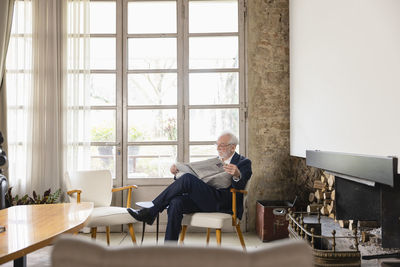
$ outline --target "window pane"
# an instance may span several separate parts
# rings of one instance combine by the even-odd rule
[[[236,68],[239,66],[238,47],[238,37],[235,36],[231,37],[191,37],[189,40],[189,67],[194,69],[203,68]]]
[[[177,33],[176,20],[176,1],[140,1],[136,2],[128,2],[128,33]]]
[[[103,2],[91,1],[90,4],[90,33],[116,33],[116,2]]]
[[[90,96],[90,104],[93,106],[99,105],[112,106],[116,105],[116,74],[91,74],[90,77],[91,78],[90,83],[90,89],[91,87]]]
[[[11,37],[10,40],[7,52],[6,69],[11,70],[19,70],[23,69],[28,70],[32,68],[32,53],[28,53],[32,51],[32,38],[16,37]]]
[[[239,110],[235,108],[236,109],[190,109],[190,141],[213,141],[217,139],[218,135],[222,132],[226,130],[232,131],[236,136],[239,136]]]
[[[91,169],[94,170],[102,170],[106,169],[111,171],[113,179],[114,177],[115,179],[115,147],[113,146],[91,146]]]
[[[177,63],[176,38],[130,38],[128,41],[128,54],[129,60],[128,69],[176,69]]]
[[[192,162],[199,161],[207,159],[218,156],[217,150],[215,146],[213,145],[191,145],[189,154],[190,158],[189,161]]]
[[[128,110],[128,141],[177,141],[177,113],[176,109],[160,109],[156,110]]]
[[[189,76],[189,89],[190,103],[191,105],[202,104],[239,104],[238,88],[239,86],[238,81],[239,77],[238,73],[190,73]]]
[[[169,177],[173,177],[169,170],[171,165],[175,162],[177,153],[177,146],[128,146],[128,178],[143,178],[147,177],[152,178]]]
[[[116,69],[116,43],[115,38],[90,38],[90,69]]]
[[[68,4],[67,32],[76,34],[79,33],[86,33],[90,30],[89,26],[90,20],[90,2],[88,1],[68,1],[67,0]],[[67,1],[62,1],[65,2]]]
[[[31,1],[15,1],[15,5],[14,9],[12,27],[12,34],[15,33],[24,33],[31,34],[32,32],[32,6]]]
[[[91,130],[91,142],[111,142],[115,141],[116,132],[115,127],[116,124],[115,119],[115,110],[93,110],[90,112]]]
[[[128,105],[177,105],[177,74],[171,73],[161,73],[151,74],[148,73],[144,74],[128,74]]]
[[[238,6],[237,1],[189,1],[189,33],[195,33],[224,32],[238,32]]]
[[[32,89],[32,76],[29,72],[23,73],[12,73],[8,72],[6,77],[7,81],[7,107],[9,108],[11,107],[16,108],[24,106],[26,107],[30,102],[31,93]],[[10,121],[6,122],[10,124]]]

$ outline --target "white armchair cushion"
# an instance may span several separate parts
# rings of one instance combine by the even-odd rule
[[[135,223],[136,221],[127,211],[127,209],[122,207],[97,207],[99,208],[94,208],[89,221],[87,225],[85,225],[89,227],[102,226],[106,226],[122,224]]]
[[[230,214],[214,212],[210,213],[206,212],[200,212],[196,213],[190,214],[185,214],[182,221],[182,225],[186,225],[190,226],[201,227],[216,229],[221,229],[226,221],[231,222],[232,220],[232,215]]]

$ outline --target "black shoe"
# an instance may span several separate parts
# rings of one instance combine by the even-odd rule
[[[151,209],[147,208],[144,208],[138,211],[131,208],[127,208],[128,213],[134,218],[138,221],[144,222],[150,225],[152,225],[153,224],[156,217],[151,214],[149,210]]]

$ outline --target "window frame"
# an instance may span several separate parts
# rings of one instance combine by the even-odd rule
[[[177,33],[147,34],[128,34],[128,2],[140,2],[144,0],[91,0],[95,2],[116,2],[116,34],[91,34],[90,37],[116,37],[116,70],[91,70],[91,74],[98,73],[116,73],[116,106],[92,106],[91,110],[116,110],[116,142],[94,142],[90,145],[110,145],[116,147],[116,178],[114,183],[118,185],[134,184],[141,185],[168,185],[173,178],[128,178],[128,146],[133,145],[177,145],[177,161],[189,161],[190,145],[213,145],[216,140],[204,141],[190,140],[190,111],[197,109],[221,109],[230,108],[238,110],[239,118],[239,132],[240,140],[239,147],[240,153],[246,155],[247,151],[246,145],[247,113],[247,104],[245,83],[246,79],[245,40],[245,25],[246,5],[245,0],[238,0],[238,32],[210,33],[189,33],[189,0],[182,0],[176,0]],[[213,37],[237,35],[238,39],[239,66],[234,68],[189,69],[189,37]],[[189,74],[194,73],[227,73],[229,72],[238,73],[239,81],[239,100],[237,104],[193,105],[189,104]],[[128,106],[128,75],[134,73],[177,73],[177,105],[142,105]],[[150,141],[128,142],[128,110],[143,110],[146,109],[175,109],[177,113],[177,141]],[[128,38],[148,38],[173,37],[177,39],[177,69],[142,69],[128,70]],[[160,1],[171,1],[169,0],[156,0]],[[203,1],[201,0],[190,0],[191,1]]]

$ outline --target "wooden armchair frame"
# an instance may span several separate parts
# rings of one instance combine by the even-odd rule
[[[112,192],[118,192],[124,190],[128,190],[128,192],[126,208],[130,208],[131,207],[131,203],[132,189],[135,188],[139,188],[135,185],[131,185],[127,186],[114,188],[112,188]],[[77,189],[68,191],[67,192],[68,195],[71,196],[76,193],[77,195],[77,203],[81,203],[80,202],[82,190]],[[136,244],[136,239],[132,223],[129,223],[128,226],[130,235],[133,243]],[[106,226],[106,230],[107,242],[108,246],[110,243],[110,226]],[[96,240],[97,227],[91,227],[91,237]]]
[[[237,216],[236,197],[236,193],[241,193],[244,195],[248,194],[246,190],[240,190],[232,188],[231,187],[230,191],[232,194],[232,226],[234,226],[240,241],[241,245],[245,251],[246,248],[242,233],[240,227],[240,220],[238,220]],[[179,241],[183,243],[188,225],[182,225],[182,228]],[[221,245],[221,229],[216,229],[216,240],[218,245]],[[207,234],[206,241],[207,245],[209,244],[210,234],[210,228],[207,228]]]

